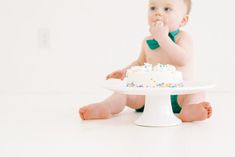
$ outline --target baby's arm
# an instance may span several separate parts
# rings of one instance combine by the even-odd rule
[[[161,22],[157,22],[157,23],[153,25],[150,27],[150,31],[153,36],[158,42],[160,46],[161,49],[165,52],[166,52],[173,65],[180,67],[180,66],[184,66],[189,62],[190,62],[192,55],[192,41],[191,36],[187,33],[183,31],[179,31],[181,32],[176,36],[176,43],[175,43],[170,39],[168,35],[169,31],[169,28]]]
[[[127,69],[128,69],[133,66],[138,66],[143,65],[146,61],[146,59],[144,49],[144,43],[143,41],[141,52],[138,58],[129,65],[122,69],[117,70],[111,73],[106,76],[106,79],[115,78],[115,79],[119,79],[123,80],[125,77]]]
[[[162,50],[166,52],[168,56],[172,63],[173,64],[179,66],[184,66],[189,62],[191,61],[192,53],[192,41],[191,36],[187,33],[182,31],[177,35],[178,37],[175,44],[169,37],[163,38],[163,39],[158,41],[160,46]]]

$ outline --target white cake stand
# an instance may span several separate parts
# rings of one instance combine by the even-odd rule
[[[134,95],[145,95],[145,106],[143,114],[135,121],[135,124],[142,126],[169,126],[178,125],[182,123],[182,121],[174,114],[171,105],[170,95],[174,95],[191,94],[201,92],[214,87],[215,85],[216,84],[201,82],[184,82],[184,87],[172,88],[146,88],[126,87],[126,86],[124,82],[119,80],[109,80],[105,82],[105,88],[112,90],[119,93]]]

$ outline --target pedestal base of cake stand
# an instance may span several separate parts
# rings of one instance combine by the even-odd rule
[[[105,88],[109,89],[122,94],[135,95],[145,95],[145,106],[144,111],[140,117],[134,123],[140,126],[171,126],[178,125],[182,123],[180,119],[174,114],[172,109],[170,96],[173,95],[194,94],[193,93],[205,92],[204,91],[215,86],[216,85],[212,83],[200,82],[191,81],[185,82],[183,87],[171,88],[142,88],[130,87],[126,87],[125,82],[121,81],[113,81],[109,80],[111,81],[106,81],[105,86]]]
[[[143,114],[135,121],[135,124],[142,126],[172,126],[181,124],[182,122],[173,112],[172,108],[171,103],[170,95],[165,94],[163,95],[146,95],[145,98],[145,106]]]

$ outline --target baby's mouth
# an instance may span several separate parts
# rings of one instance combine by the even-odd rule
[[[163,20],[158,19],[154,20],[153,24],[154,23],[155,24],[159,24],[164,25],[164,24]]]
[[[161,19],[155,19],[154,22],[163,22],[163,20]]]

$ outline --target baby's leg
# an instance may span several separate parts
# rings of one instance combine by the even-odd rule
[[[108,118],[114,114],[116,114],[122,111],[124,108],[126,104],[127,100],[127,96],[123,94],[115,93],[113,93],[113,94],[104,100],[100,102],[87,105],[81,108],[80,108],[79,112],[80,116],[83,120],[94,119],[104,119]]]
[[[110,117],[115,114],[120,113],[124,108],[126,104],[129,107],[136,109],[141,108],[144,104],[144,96],[126,95],[117,93],[113,93],[113,94],[103,101],[101,102],[88,105],[81,108],[80,108],[79,112],[80,116],[83,120],[94,119],[105,119]]]
[[[204,120],[208,118],[212,115],[212,108],[209,102],[205,102],[205,93],[198,93],[196,94],[184,95],[180,95],[178,98],[178,102],[182,108],[180,114],[179,112],[179,117],[182,121],[186,122],[199,121]]]
[[[133,109],[139,109],[144,106],[145,100],[145,96],[139,95],[127,95],[127,102],[126,106],[127,106]]]

